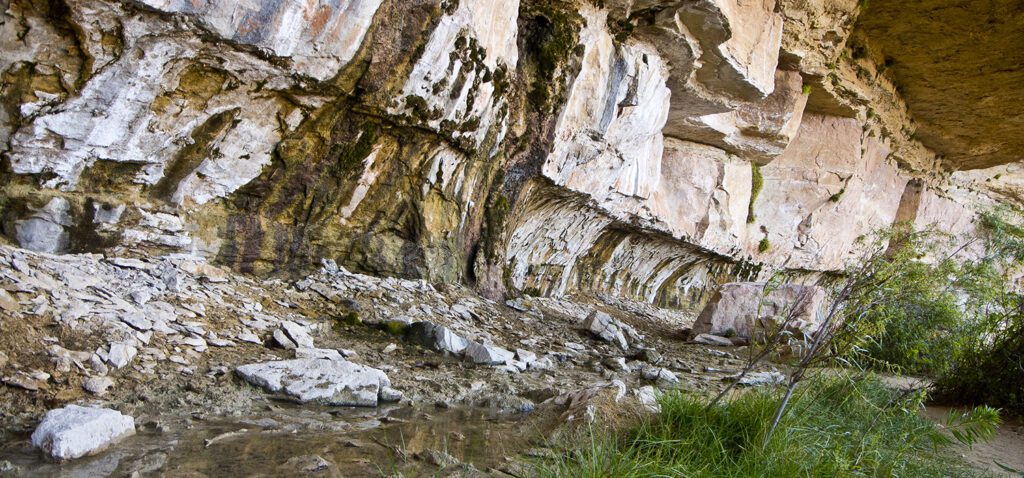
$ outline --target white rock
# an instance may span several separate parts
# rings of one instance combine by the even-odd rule
[[[105,395],[109,388],[111,388],[114,384],[113,378],[105,377],[91,377],[83,382],[83,389],[94,395],[101,396]]]
[[[706,345],[721,346],[732,346],[733,344],[728,338],[722,337],[715,335],[703,333],[698,335],[694,338],[694,342]]]
[[[106,360],[109,364],[119,369],[128,365],[138,352],[135,346],[125,343],[112,343],[109,347]]]
[[[672,386],[676,384],[680,381],[678,377],[672,372],[665,368],[661,368],[658,372],[656,380],[658,386],[664,388]]]
[[[97,374],[104,375],[110,370],[106,364],[104,359],[98,354],[94,353],[89,360],[89,365]]]
[[[276,329],[273,333],[273,337],[276,343],[282,347],[282,348],[290,350],[295,349],[299,346],[291,339],[283,329]]]
[[[660,405],[657,400],[656,389],[652,386],[648,385],[632,390],[637,399],[643,407],[649,411],[656,413],[660,412]]]
[[[31,437],[32,444],[57,460],[63,461],[97,453],[122,439],[135,433],[134,418],[109,409],[69,405],[66,407],[49,411]]]
[[[693,332],[697,334],[711,334],[722,335],[730,332],[743,339],[763,341],[766,327],[770,329],[779,326],[783,317],[792,316],[794,321],[790,326],[791,331],[800,335],[809,335],[816,330],[818,313],[826,298],[825,290],[821,287],[795,284],[789,284],[769,289],[765,282],[735,282],[723,284],[708,302],[693,325]]]
[[[121,321],[139,331],[147,331],[153,329],[153,321],[147,318],[140,311],[132,311],[121,316]]]
[[[413,343],[439,351],[446,352],[457,355],[463,352],[469,344],[467,340],[456,334],[452,330],[447,327],[435,325],[429,322],[418,322],[411,325],[406,333],[406,339]]]
[[[517,373],[526,371],[529,367],[527,363],[523,361],[517,360],[512,360],[507,363],[508,367],[514,368]]]
[[[385,386],[380,389],[379,394],[379,400],[385,402],[396,402],[401,400],[403,396],[402,392],[390,387]]]
[[[281,328],[285,331],[290,339],[300,348],[314,348],[314,342],[306,327],[291,321],[283,321],[281,324]]]
[[[741,379],[740,378],[737,384],[749,386],[757,386],[783,384],[787,378],[782,373],[775,371],[770,371],[768,372],[759,372],[749,373]],[[727,379],[735,380],[738,377],[727,377]]]
[[[390,381],[384,371],[342,360],[318,359],[296,359],[243,365],[237,368],[236,372],[244,379],[271,392],[282,393],[301,402],[314,402],[342,406],[376,406],[379,400],[394,397],[388,392],[381,398],[381,390],[390,387]]]
[[[497,365],[502,365],[514,358],[514,353],[498,346],[481,344],[476,342],[471,342],[464,351],[466,359],[476,364]]]
[[[223,39],[255,46],[276,56],[289,58],[295,73],[310,76],[321,81],[331,78],[356,54],[382,0],[357,1],[345,0],[311,4],[303,2],[195,2],[176,0],[139,0],[146,6],[167,12],[181,13],[192,17],[204,26],[204,30]]]
[[[295,351],[295,358],[307,358],[337,360],[344,360],[345,356],[337,350],[332,349],[310,348],[297,348]]]
[[[516,349],[516,357],[521,361],[528,365],[538,359],[536,353],[523,349]]]
[[[594,311],[583,322],[583,327],[601,339],[613,343],[623,350],[628,350],[628,344],[622,330],[621,323],[606,313],[599,311]]]
[[[239,341],[246,342],[256,344],[261,344],[262,342],[258,336],[250,330],[244,329],[236,334],[235,336]]]
[[[555,366],[555,362],[550,356],[546,356],[529,363],[528,366],[529,369],[544,370],[553,369]]]
[[[26,249],[39,252],[54,253],[60,253],[69,247],[69,235],[64,226],[71,226],[70,205],[66,198],[54,197],[44,207],[34,212],[29,218],[21,220],[15,222],[15,235],[19,245]]]

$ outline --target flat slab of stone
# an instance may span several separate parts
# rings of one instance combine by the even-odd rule
[[[700,334],[695,337],[693,341],[700,344],[716,346],[731,346],[733,345],[732,341],[727,338],[705,333],[706,334]]]
[[[32,444],[56,460],[63,461],[99,453],[120,440],[135,433],[134,419],[115,410],[93,407],[83,407],[75,405],[69,405],[63,408],[50,410],[46,415],[31,437]]]
[[[312,402],[338,406],[377,406],[379,401],[394,400],[395,394],[390,387],[390,380],[383,371],[344,360],[317,358],[307,358],[250,364],[237,367],[236,373],[250,383],[273,393],[281,393],[303,403]]]

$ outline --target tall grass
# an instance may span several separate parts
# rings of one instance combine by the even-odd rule
[[[701,477],[958,477],[981,476],[948,452],[949,438],[934,423],[918,414],[924,396],[891,390],[878,379],[839,375],[810,379],[798,387],[791,401],[792,407],[768,442],[763,442],[782,393],[777,390],[751,390],[707,409],[707,398],[680,392],[670,392],[660,397],[661,413],[642,422],[632,432],[619,436],[591,433],[582,443],[571,445],[559,458],[538,464],[539,476],[578,477],[649,477],[658,476]]]

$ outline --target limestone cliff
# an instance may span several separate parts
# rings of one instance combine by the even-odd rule
[[[1006,70],[941,69],[921,46],[947,33],[931,29],[952,14],[958,22],[989,21],[998,36],[1014,37],[1024,14],[1007,3],[984,14],[923,1],[940,15],[918,15],[894,3],[847,0],[350,0],[217,2],[208,0],[0,0],[0,120],[2,233],[15,244],[42,251],[185,252],[202,255],[243,271],[263,274],[295,272],[328,257],[359,272],[471,284],[487,295],[600,292],[669,305],[685,305],[712,283],[784,270],[797,274],[827,274],[857,255],[856,237],[901,220],[969,234],[976,214],[996,201],[1019,201],[1020,114],[999,122],[993,117],[1022,107],[1019,39],[976,44],[975,48],[1006,49]],[[969,88],[952,87],[962,75],[971,79]]]

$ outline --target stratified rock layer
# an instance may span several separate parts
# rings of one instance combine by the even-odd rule
[[[3,234],[23,247],[50,253],[131,250],[193,253],[249,273],[299,272],[326,258],[361,272],[473,285],[488,296],[598,292],[672,306],[690,306],[720,282],[761,279],[776,271],[809,278],[840,270],[859,255],[859,237],[902,220],[972,235],[974,214],[994,201],[1024,197],[1008,165],[1003,182],[988,182],[982,172],[949,176],[943,167],[976,167],[1016,161],[1003,123],[984,138],[958,98],[908,109],[906,100],[929,102],[937,89],[907,83],[927,70],[914,49],[876,31],[900,13],[879,5],[862,12],[862,1],[704,0],[693,2],[666,0],[587,2],[503,1],[267,0],[236,2],[69,0],[62,3],[9,0],[1,28],[0,146],[10,170],[0,179]],[[997,80],[1001,108],[1020,107],[1021,102]],[[999,114],[991,99],[977,98],[978,118]],[[280,331],[283,344],[309,349],[287,330]],[[901,26],[901,39],[928,29]],[[960,115],[964,135],[950,124],[948,115]],[[916,127],[915,110],[927,125]]]

